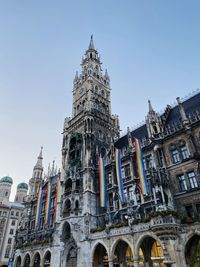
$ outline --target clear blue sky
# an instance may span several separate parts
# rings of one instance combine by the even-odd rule
[[[72,93],[72,85],[75,71],[80,69],[81,58],[88,46],[90,35],[93,34],[95,45],[101,55],[103,69],[107,68],[111,79],[112,95],[112,112],[119,115],[122,129],[133,126],[143,120],[147,112],[147,100],[151,99],[154,107],[158,112],[169,103],[174,102],[177,96],[184,96],[199,87],[200,59],[200,18],[199,14],[200,6],[200,1],[170,0],[151,0],[141,1],[129,0],[125,1],[107,0],[96,1],[92,0],[66,1],[40,0],[28,1],[24,0],[16,1],[1,0],[0,5],[0,129],[0,177],[8,174],[14,178],[14,187],[21,181],[28,181],[32,174],[32,170],[42,144],[44,148],[44,165],[47,170],[48,163],[55,159],[58,166],[60,166],[61,156],[62,130],[64,117],[71,115]]]

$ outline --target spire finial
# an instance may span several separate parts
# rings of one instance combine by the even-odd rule
[[[149,112],[153,112],[154,111],[150,100],[148,100],[149,108]]]
[[[90,40],[89,49],[95,50],[93,40],[93,35],[92,33]]]

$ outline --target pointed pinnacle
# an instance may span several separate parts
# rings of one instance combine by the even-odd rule
[[[149,108],[149,112],[153,112],[154,111],[150,100],[148,100]]]
[[[93,40],[93,35],[91,35],[90,44],[89,45],[89,49],[94,50],[95,50]]]

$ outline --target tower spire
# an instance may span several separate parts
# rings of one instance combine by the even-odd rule
[[[42,146],[38,157],[37,160],[36,164],[33,169],[33,173],[32,177],[29,181],[30,190],[29,193],[32,194],[36,194],[38,191],[40,185],[42,181],[43,169],[43,156],[42,154],[43,148]]]
[[[43,148],[42,146],[38,157],[37,160],[36,164],[33,169],[33,178],[35,178],[38,179],[36,178],[42,179],[43,165],[43,157],[42,150],[43,152]]]
[[[37,159],[37,162],[34,168],[34,169],[37,168],[43,168],[43,162],[42,164],[43,157],[42,153],[43,149],[42,145],[41,148],[39,155]]]
[[[149,113],[154,112],[152,105],[150,100],[148,100],[149,109]]]
[[[91,50],[95,50],[93,40],[93,35],[91,35],[90,41],[88,49]]]

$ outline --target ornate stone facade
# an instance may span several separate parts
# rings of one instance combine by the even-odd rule
[[[200,266],[200,225],[199,221],[200,199],[200,104],[200,96],[199,92],[182,102],[177,97],[177,105],[173,107],[168,105],[164,113],[159,114],[154,110],[150,101],[145,124],[132,131],[128,129],[126,135],[119,137],[119,124],[118,115],[111,115],[110,86],[110,79],[107,71],[102,72],[100,57],[94,45],[92,36],[89,46],[82,60],[80,76],[77,72],[74,80],[72,118],[65,118],[63,133],[61,180],[61,198],[58,204],[56,222],[53,229],[52,242],[49,246],[40,246],[34,249],[30,247],[26,250],[17,250],[15,260],[15,266],[22,267],[52,266],[57,267],[101,267],[105,266],[114,267],[190,267]],[[135,148],[133,141],[134,137],[141,141],[142,153],[148,187],[148,194],[143,195],[141,190]],[[106,208],[101,208],[99,204],[99,183],[98,162],[100,155],[104,160],[105,166],[107,203]],[[125,198],[125,203],[121,203],[116,175],[114,151],[116,147],[121,153],[121,167]],[[45,264],[46,253],[51,253],[51,263]],[[25,264],[25,257],[29,257],[29,263]],[[35,261],[36,257],[41,258],[39,263]],[[20,263],[16,262],[21,256]]]

